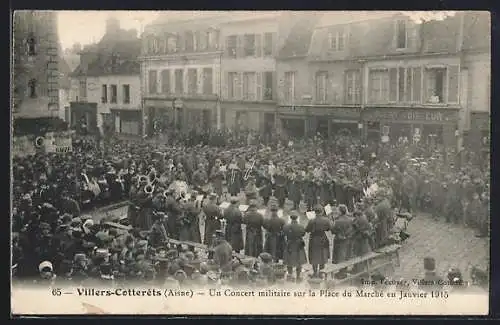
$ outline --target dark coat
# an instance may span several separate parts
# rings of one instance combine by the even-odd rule
[[[272,196],[272,184],[271,180],[267,177],[262,177],[260,180],[258,187],[260,188],[259,195],[264,198],[268,197],[267,198]]]
[[[221,196],[223,192],[223,184],[224,176],[223,172],[221,172],[218,166],[214,166],[211,171],[210,178],[214,188],[215,193],[219,196]]]
[[[354,235],[352,240],[353,244],[352,248],[354,257],[358,256],[362,256],[372,251],[371,243],[372,239],[372,228],[370,223],[365,215],[361,215],[360,217],[356,218],[353,222],[354,231]]]
[[[292,223],[284,226],[284,232],[286,239],[286,248],[284,254],[284,264],[290,267],[297,267],[307,263],[307,259],[305,249],[305,243],[303,238],[305,234],[305,228],[296,221],[292,221]]]
[[[216,247],[214,249],[214,260],[221,270],[225,271],[229,271],[231,270],[232,258],[232,253],[233,249],[229,243],[225,240],[222,240],[222,241],[218,243]]]
[[[393,218],[393,212],[390,205],[389,201],[386,199],[384,199],[375,206],[375,212],[377,216],[378,220],[378,224],[375,230],[376,243],[383,245],[387,240],[391,233]]]
[[[80,216],[80,209],[78,203],[74,200],[70,198],[66,199],[61,202],[61,208],[60,210],[61,214],[67,213],[73,216],[73,217],[77,217]]]
[[[230,243],[233,249],[238,252],[244,248],[242,228],[242,214],[237,205],[230,205],[224,212],[224,217],[227,222],[226,228],[225,235],[226,240]]]
[[[182,219],[179,237],[180,240],[186,241],[190,241],[200,243],[201,241],[201,236],[200,232],[199,219],[198,217],[201,211],[196,205],[194,201],[190,201],[185,204],[184,209],[184,215]]]
[[[332,233],[335,235],[334,239],[333,250],[332,263],[337,264],[343,262],[347,260],[351,257],[351,243],[353,232],[353,221],[346,215],[340,215],[336,220],[333,226]]]
[[[209,202],[208,204],[204,206],[203,211],[206,217],[205,221],[204,244],[211,247],[213,240],[213,236],[217,230],[221,230],[221,224],[220,219],[222,215],[220,208],[213,202]]]
[[[264,221],[264,227],[266,230],[264,249],[264,251],[272,255],[275,260],[283,259],[285,244],[285,239],[283,229],[285,222],[283,219],[279,218],[277,214],[273,213],[270,218]]]
[[[234,169],[234,180],[233,182],[232,176],[233,170],[229,170],[226,176],[226,178],[228,186],[228,191],[231,195],[235,196],[238,195],[241,190],[242,184],[242,175],[241,171],[236,169],[235,171]]]
[[[274,195],[278,200],[282,200],[285,199],[287,195],[286,190],[286,180],[284,176],[282,175],[276,175],[275,178],[275,182]]]
[[[330,256],[330,243],[328,238],[326,232],[332,230],[333,226],[328,218],[323,216],[317,216],[317,217],[309,221],[305,229],[306,232],[310,233],[309,240],[308,254],[309,258],[309,263],[316,265],[323,265],[327,263]]]
[[[245,252],[245,255],[249,256],[258,257],[263,250],[263,233],[262,228],[264,224],[264,218],[261,214],[257,212],[255,208],[251,208],[246,213],[243,219],[243,223],[246,224]]]
[[[289,182],[288,187],[288,198],[293,202],[299,203],[302,199],[302,182],[297,180],[294,180]]]

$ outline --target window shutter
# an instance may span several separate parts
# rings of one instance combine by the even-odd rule
[[[241,72],[237,73],[236,88],[236,93],[235,91],[236,97],[235,95],[236,99],[242,99],[243,91],[243,74],[244,73]]]
[[[237,45],[236,54],[237,58],[245,57],[244,56],[244,35],[238,35],[237,38]]]
[[[222,93],[222,97],[226,99],[230,98],[229,97],[229,91],[230,83],[232,82],[230,79],[230,74],[231,73],[227,72],[225,73],[224,74],[225,82],[223,82]]]
[[[197,68],[196,72],[197,74],[197,89],[196,93],[198,94],[202,94],[203,92],[203,82],[202,82],[204,77],[203,72],[203,68]]]
[[[263,100],[262,89],[262,72],[256,72],[256,100],[259,101]]]
[[[262,35],[260,34],[256,34],[255,37],[255,56],[258,57],[262,57]]]
[[[269,86],[272,88],[272,100],[276,100],[278,96],[278,84],[276,72],[272,71],[274,72],[271,72],[272,76],[272,85]]]
[[[447,67],[448,89],[447,96],[447,100],[449,104],[455,104],[459,102],[459,66],[457,65],[451,65]]]
[[[398,77],[397,68],[390,68],[389,71],[389,101],[392,102],[396,102],[398,98],[397,96],[398,92]]]
[[[421,101],[421,93],[422,81],[421,68],[419,67],[415,67],[417,68],[413,68],[413,84],[412,101],[420,103]]]
[[[272,55],[273,57],[277,55],[277,50],[276,46],[278,38],[277,35],[277,33],[272,33]]]

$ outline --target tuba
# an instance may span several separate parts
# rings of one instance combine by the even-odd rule
[[[153,184],[149,183],[144,187],[144,192],[149,195],[152,195],[154,191],[155,186]]]
[[[35,145],[37,148],[41,148],[44,144],[45,139],[42,137],[40,136],[35,139]]]
[[[148,180],[150,184],[153,184],[158,181],[158,179],[157,174],[155,170],[151,170],[151,171],[148,175]]]

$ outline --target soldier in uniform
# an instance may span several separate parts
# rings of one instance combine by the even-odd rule
[[[258,257],[263,250],[263,235],[262,228],[264,224],[264,217],[257,210],[257,205],[255,201],[251,201],[248,210],[245,214],[243,218],[243,222],[246,226],[245,254],[245,255],[254,257]]]
[[[292,172],[289,178],[288,185],[288,197],[293,203],[293,208],[294,210],[298,210],[300,206],[300,203],[302,199],[302,175],[299,173]]]
[[[366,216],[362,211],[358,210],[353,213],[354,216],[353,227],[354,232],[352,240],[353,240],[353,256],[355,257],[362,256],[372,251],[371,243],[371,239],[373,231],[371,225]]]
[[[235,162],[233,162],[229,165],[229,169],[227,177],[226,176],[228,187],[228,191],[231,196],[236,196],[240,193],[242,184],[242,180],[241,171],[238,167]]]
[[[303,238],[305,234],[305,227],[298,223],[298,212],[292,212],[290,216],[291,223],[284,226],[283,230],[286,240],[286,247],[284,253],[284,263],[287,267],[289,279],[293,276],[293,272],[295,267],[296,277],[297,281],[301,281],[301,273],[303,264],[307,263],[305,248],[305,243]]]
[[[192,184],[195,190],[200,192],[203,191],[204,186],[207,184],[208,178],[207,174],[202,164],[199,164],[197,170],[193,173],[192,178]]]
[[[285,221],[279,217],[277,213],[278,209],[276,205],[272,205],[270,211],[271,209],[271,215],[269,219],[264,220],[264,229],[266,229],[265,242],[264,247],[264,251],[270,254],[276,262],[283,258],[284,249],[285,245],[285,240],[283,232],[283,228],[285,224]]]
[[[209,201],[203,208],[203,212],[206,218],[205,223],[204,244],[211,247],[213,243],[213,237],[216,231],[221,229],[221,224],[220,220],[222,217],[222,213],[217,203],[217,194],[212,192],[209,196]]]
[[[252,200],[256,200],[257,198],[257,194],[259,190],[256,186],[255,182],[255,178],[254,176],[250,176],[248,179],[248,183],[245,188],[245,194],[247,202],[247,204]]]
[[[80,214],[80,208],[77,202],[77,201],[70,197],[68,192],[67,191],[63,191],[61,195],[62,197],[61,203],[61,207],[59,210],[61,214],[67,213],[71,214],[74,217],[78,217]]]
[[[221,171],[222,164],[220,159],[216,159],[215,163],[211,170],[210,175],[210,179],[212,183],[215,192],[219,197],[222,196],[223,190],[223,186],[224,174],[222,170]]]
[[[268,206],[269,200],[272,195],[272,183],[270,175],[266,171],[262,171],[264,172],[260,174],[259,181],[259,185],[258,183],[259,189],[259,195],[263,198],[263,202],[264,206]]]
[[[348,217],[347,212],[347,207],[344,205],[339,205],[339,217],[336,219],[331,232],[335,235],[334,239],[333,248],[333,253],[332,262],[335,264],[341,263],[347,260],[351,257],[351,242],[353,234],[353,221]],[[341,270],[340,272],[342,276],[345,270]]]
[[[379,221],[375,230],[375,241],[377,245],[376,249],[382,247],[387,241],[391,232],[393,216],[393,211],[391,208],[389,200],[385,197],[381,197],[376,203],[375,208],[375,212]]]
[[[224,234],[221,230],[217,230],[215,234],[215,246],[213,256],[213,260],[218,267],[221,271],[226,272],[231,270],[232,260],[233,260],[232,255],[233,248],[230,244],[225,238]]]
[[[309,263],[312,264],[313,270],[313,277],[319,277],[319,270],[322,270],[330,257],[330,243],[326,233],[328,231],[332,231],[333,227],[331,222],[323,213],[323,209],[321,206],[317,206],[315,210],[316,214],[315,218],[309,221],[305,229],[306,233],[310,233],[309,240],[308,254],[309,258]]]
[[[166,228],[167,232],[169,238],[179,239],[179,222],[182,212],[179,201],[175,199],[174,194],[174,189],[170,189],[165,192],[167,197],[165,200],[165,211],[168,216],[166,224]]]
[[[435,259],[427,256],[424,260],[424,268],[425,272],[423,278],[419,284],[419,289],[423,291],[430,292],[428,291],[438,290],[442,288],[443,279],[436,273],[436,264]]]
[[[242,214],[238,206],[238,199],[235,197],[231,197],[231,205],[225,210],[223,215],[227,222],[225,234],[225,238],[230,244],[235,252],[240,252],[244,247],[243,241],[242,226]]]
[[[317,196],[316,185],[313,179],[313,175],[312,174],[308,174],[305,179],[303,185],[304,183],[304,197],[306,202],[307,208],[308,211],[312,211],[317,203]]]
[[[201,243],[201,237],[198,217],[202,210],[197,206],[196,201],[195,202],[197,193],[193,192],[188,202],[183,206],[184,212],[183,216],[181,219],[181,226],[179,238],[182,241],[190,241],[198,243]],[[191,248],[194,249],[194,247]]]
[[[168,238],[168,237],[165,225],[167,217],[164,212],[160,212],[153,213],[154,222],[148,240],[152,247],[158,247],[162,245]]]
[[[276,172],[276,174],[274,178],[275,182],[274,187],[274,197],[276,197],[278,201],[278,205],[280,209],[283,209],[287,195],[286,190],[286,178],[283,172],[282,168],[278,168]]]

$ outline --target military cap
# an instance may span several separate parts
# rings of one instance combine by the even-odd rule
[[[218,238],[224,238],[225,236],[225,235],[224,231],[220,230],[216,230],[215,232],[215,236]]]
[[[49,261],[44,261],[40,263],[38,269],[39,267],[39,272],[52,272],[53,270],[53,266],[51,262]]]
[[[230,203],[235,204],[239,202],[239,199],[235,196],[233,196],[232,198],[231,196]]]
[[[260,254],[259,257],[264,263],[268,263],[272,262],[273,258],[272,255],[266,252],[264,252]]]
[[[319,204],[318,204],[314,206],[314,212],[317,214],[322,214],[323,212],[323,207]]]
[[[166,258],[171,259],[177,258],[178,256],[178,251],[176,249],[172,249],[166,252]]]
[[[270,211],[273,211],[274,212],[279,210],[277,205],[275,204],[271,204]]]
[[[292,211],[294,212],[291,212],[290,217],[291,220],[297,220],[298,218],[298,213],[296,211]]]
[[[96,248],[95,255],[97,257],[109,257],[111,255],[108,249],[104,248],[98,248],[97,250]]]
[[[429,271],[434,271],[436,266],[436,263],[434,258],[430,257],[425,257],[424,260],[424,270]]]
[[[72,219],[71,222],[72,225],[78,225],[78,226],[82,224],[82,219],[78,217],[76,217]]]
[[[76,253],[74,257],[74,261],[77,262],[85,261],[87,260],[87,256],[85,254],[81,253]]]

